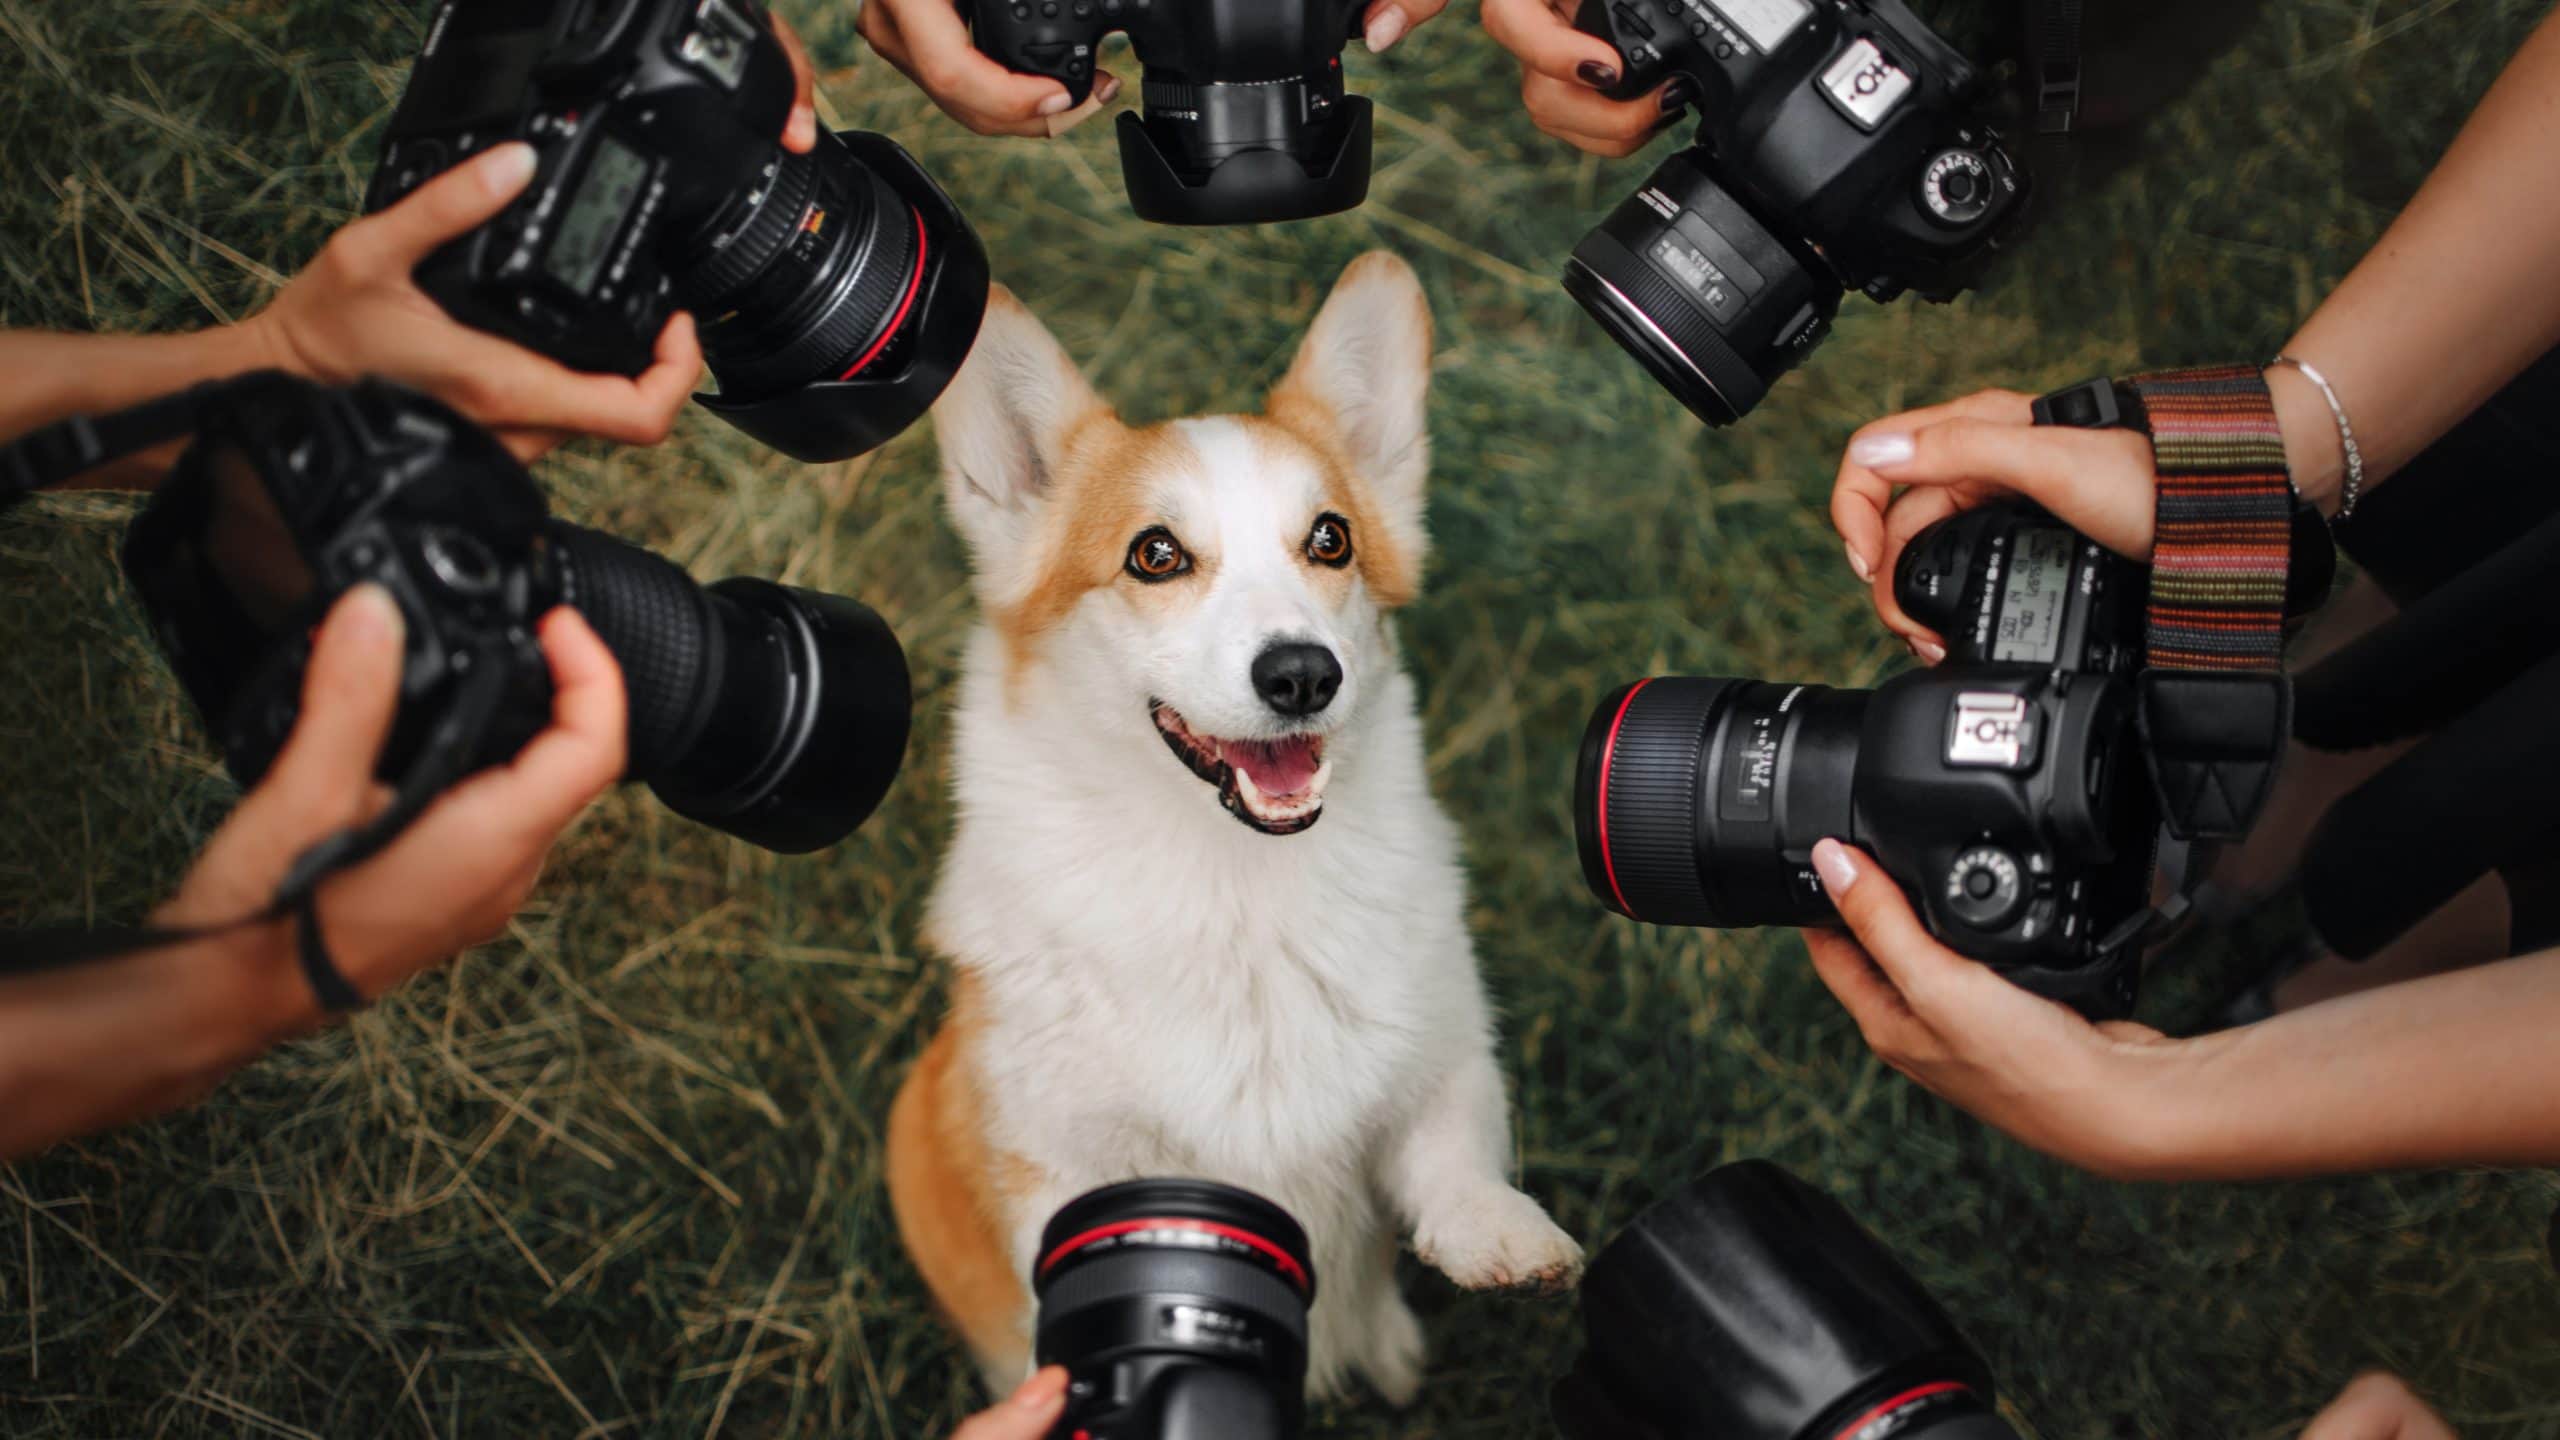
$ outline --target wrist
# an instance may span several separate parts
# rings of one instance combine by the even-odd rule
[[[2286,464],[2298,495],[2323,515],[2334,517],[2341,506],[2346,463],[2342,434],[2323,394],[2309,378],[2290,365],[2270,365],[2264,371],[2284,447]]]

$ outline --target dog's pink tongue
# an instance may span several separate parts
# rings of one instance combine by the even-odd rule
[[[1313,781],[1319,765],[1313,740],[1303,737],[1294,737],[1275,742],[1227,741],[1221,747],[1224,760],[1249,775],[1258,791],[1274,799],[1292,796],[1306,789]]]

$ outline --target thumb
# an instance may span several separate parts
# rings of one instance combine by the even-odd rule
[[[1890,484],[1920,486],[1982,486],[2028,498],[2098,542],[2135,559],[2148,559],[2156,485],[2148,440],[2133,431],[2026,425],[1995,419],[1958,416],[1904,432],[1864,433],[1852,443],[1848,459]]]
[[[497,215],[525,189],[536,173],[538,162],[534,148],[523,142],[506,142],[440,175],[383,212],[355,223],[346,233],[368,249],[370,257],[406,270],[441,246]]]
[[[1842,919],[1880,969],[1884,971],[1907,1002],[1918,1002],[1922,994],[1941,988],[1972,965],[1929,934],[1900,889],[1868,856],[1839,840],[1825,838],[1812,851],[1813,864]]]
[[[253,792],[250,800],[317,830],[356,812],[369,792],[373,769],[398,708],[405,627],[399,607],[381,586],[365,583],[338,600],[317,633],[306,672],[296,725],[264,782]]]
[[[1053,1365],[1034,1374],[1003,1403],[966,1421],[954,1434],[951,1440],[1043,1440],[1063,1410],[1069,1372]]]

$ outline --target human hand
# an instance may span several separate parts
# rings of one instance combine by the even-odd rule
[[[1986,390],[1951,402],[1884,417],[1855,431],[1837,475],[1829,509],[1854,571],[1871,586],[1878,616],[1926,662],[1944,659],[1943,639],[1904,613],[1893,595],[1894,565],[1908,540],[1933,522],[2009,494],[2031,500],[2091,539],[2133,560],[2147,561],[2151,552],[2158,480],[2149,441],[2138,432],[2033,426],[2030,396],[2007,390]]]
[[[1054,1366],[1042,1369],[1025,1381],[1006,1401],[965,1421],[950,1440],[1044,1440],[1064,1409],[1065,1394],[1069,1379],[1066,1369]]]
[[[2397,1377],[2377,1370],[2360,1376],[2308,1425],[2300,1440],[2456,1440],[2455,1432]]]
[[[795,83],[795,98],[787,119],[781,143],[787,151],[803,154],[813,151],[817,138],[817,118],[814,106],[815,69],[804,42],[794,27],[781,14],[768,12],[772,27],[791,64]]]
[[[1523,64],[1522,101],[1540,131],[1587,152],[1609,158],[1624,157],[1643,147],[1684,110],[1692,98],[1690,81],[1676,75],[1645,97],[1615,101],[1602,92],[1619,83],[1621,58],[1608,42],[1578,30],[1573,23],[1574,0],[1484,0],[1481,17],[1488,33]]]
[[[1802,932],[1819,977],[1850,1013],[1877,1057],[1927,1089],[2026,1144],[2102,1175],[2131,1179],[2163,1174],[2176,1165],[2177,1096],[2225,1042],[2218,1037],[2174,1042],[2151,1028],[2121,1021],[2093,1025],[2074,1011],[2011,984],[1987,966],[1955,953],[1930,935],[1892,879],[1869,857],[1835,839],[1824,839],[1812,851],[1815,868],[1850,933],[1814,928]]]
[[[1096,67],[1090,96],[1080,106],[1073,103],[1065,86],[1051,78],[1012,72],[977,48],[953,0],[869,0],[859,11],[856,27],[873,50],[912,80],[946,113],[976,134],[1040,138],[1062,136],[1099,112],[1119,95],[1119,78]]]
[[[537,159],[529,145],[508,142],[451,169],[383,212],[350,222],[259,314],[242,323],[270,365],[335,385],[372,373],[427,392],[494,431],[519,459],[531,461],[576,432],[636,445],[663,441],[703,369],[691,316],[675,314],[658,339],[654,364],[638,378],[578,373],[517,344],[460,324],[415,285],[412,271],[429,253],[501,212],[533,178]]]
[[[510,762],[462,780],[434,802],[381,853],[323,882],[316,909],[332,958],[359,993],[376,997],[435,964],[497,935],[530,892],[558,835],[624,770],[627,738],[622,676],[610,652],[576,613],[563,607],[543,619],[540,638],[555,685],[553,723]],[[367,584],[340,599],[317,632],[296,726],[267,776],[244,797],[154,922],[176,928],[225,926],[265,909],[294,861],[312,845],[379,812],[388,799],[373,771],[398,709],[404,645],[402,614],[385,591]],[[282,1017],[282,1031],[304,1029],[321,1018],[295,963],[291,921],[278,919],[232,936],[245,959],[243,981],[261,988],[265,1002],[243,1012]]]

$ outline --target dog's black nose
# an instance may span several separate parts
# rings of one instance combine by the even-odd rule
[[[1258,655],[1252,666],[1252,678],[1257,692],[1273,710],[1285,716],[1302,717],[1320,713],[1333,701],[1343,678],[1342,667],[1333,653],[1323,645],[1301,642],[1273,644]]]

